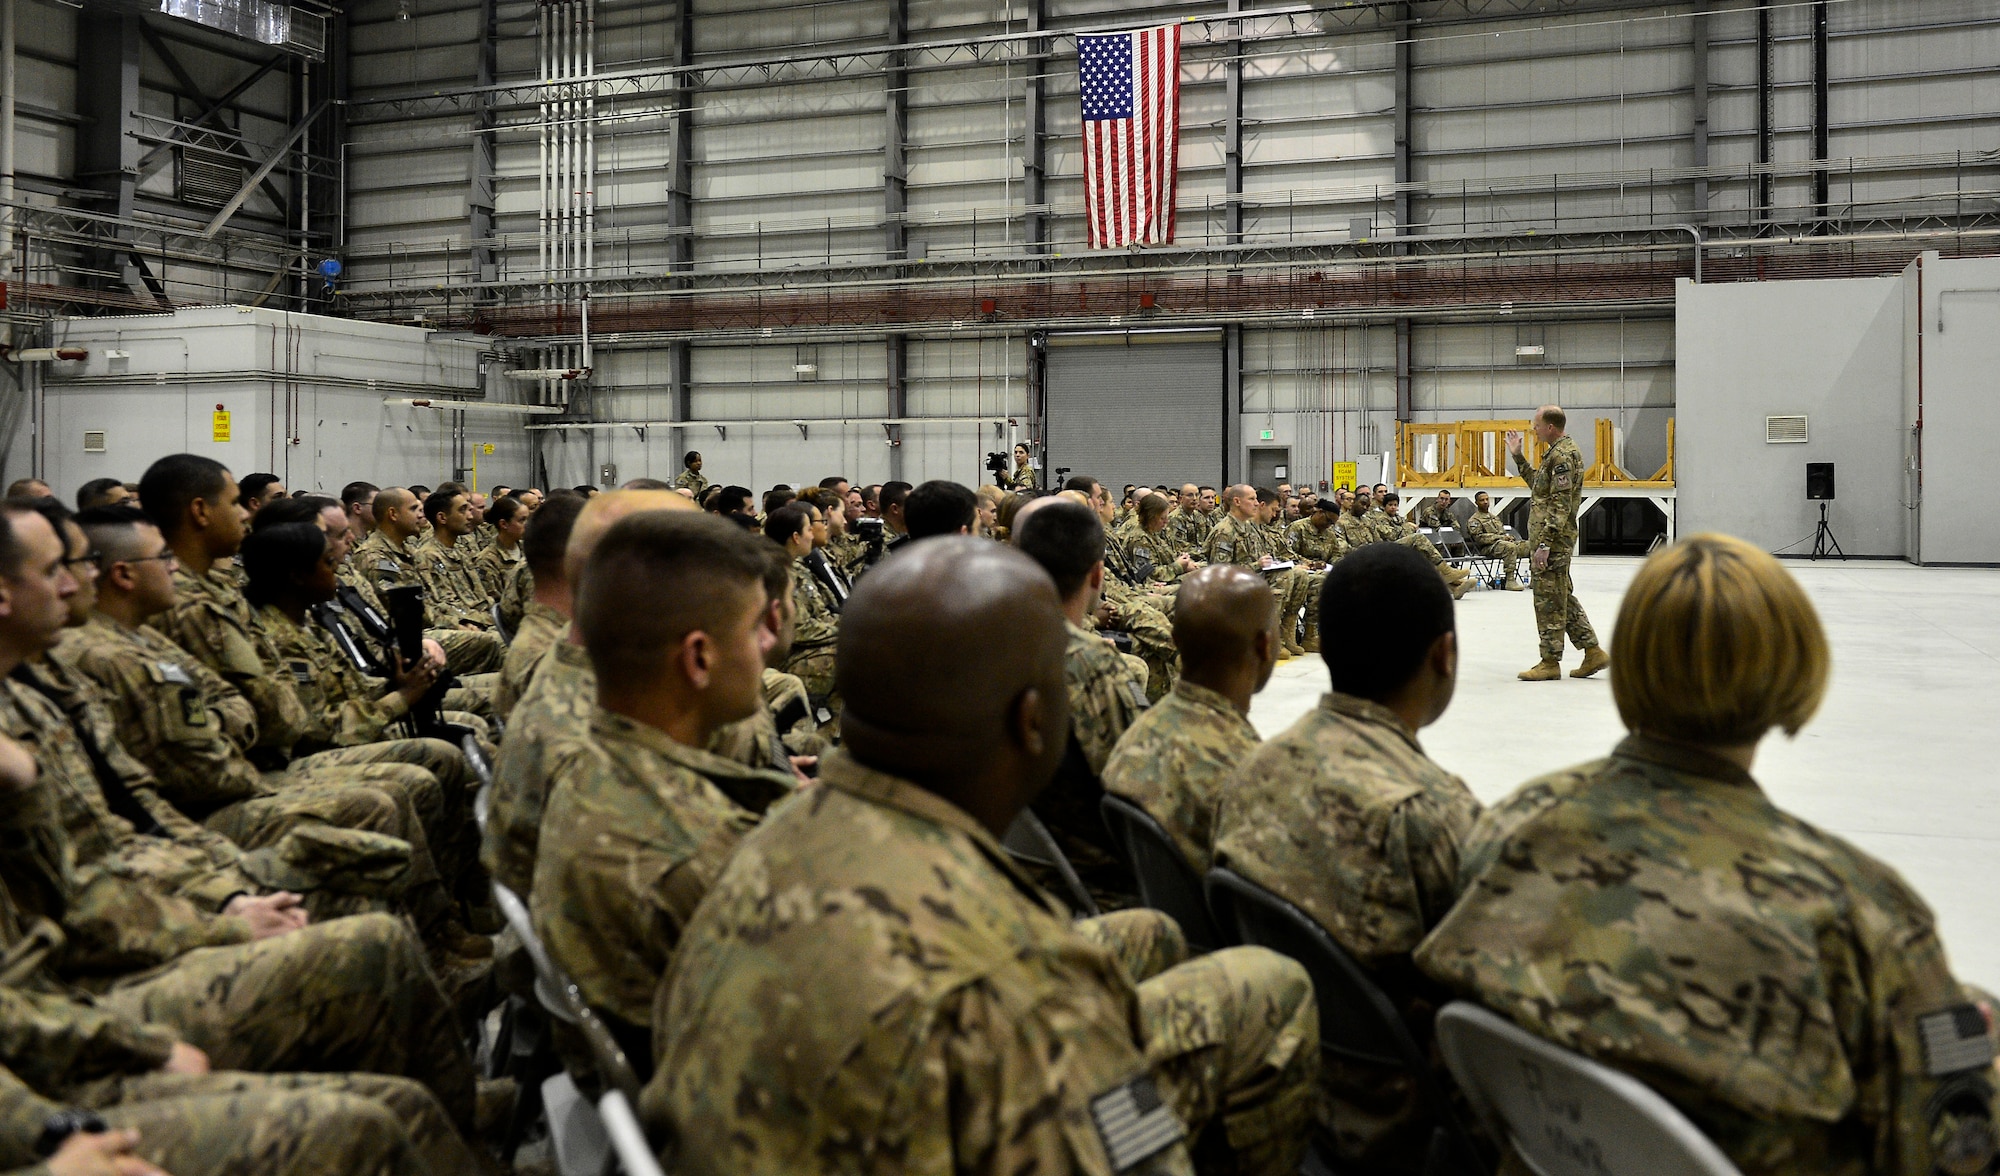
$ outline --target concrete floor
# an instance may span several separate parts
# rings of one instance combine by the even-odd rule
[[[1995,857],[2000,848],[2000,570],[1924,569],[1892,562],[1786,563],[1817,605],[1832,642],[1834,671],[1828,696],[1815,720],[1793,741],[1778,732],[1765,740],[1753,772],[1776,803],[1895,866],[1936,911],[1955,973],[1960,979],[2000,990],[2000,904],[1995,903]],[[1457,695],[1447,715],[1419,735],[1427,752],[1490,804],[1541,772],[1604,755],[1623,734],[1605,673],[1592,680],[1523,684],[1514,675],[1537,660],[1530,594],[1480,590],[1459,602],[1461,663]],[[1281,665],[1253,708],[1251,719],[1268,739],[1309,709],[1328,685],[1323,663],[1310,655]],[[1575,564],[1576,592],[1608,648],[1621,594],[1640,564],[1635,558],[1583,558]],[[1571,650],[1565,669],[1580,660]]]

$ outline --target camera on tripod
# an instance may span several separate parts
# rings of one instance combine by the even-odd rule
[[[984,468],[994,474],[997,479],[1005,476],[1009,471],[1011,464],[1011,460],[1007,454],[1000,452],[989,452],[986,456]]]

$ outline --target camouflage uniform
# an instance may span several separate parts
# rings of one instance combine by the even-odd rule
[[[1209,537],[1207,549],[1207,562],[1212,565],[1233,564],[1264,575],[1277,597],[1280,611],[1280,629],[1286,649],[1294,649],[1296,644],[1293,634],[1295,624],[1302,610],[1315,601],[1316,587],[1315,579],[1303,569],[1292,568],[1272,573],[1261,573],[1260,565],[1261,557],[1283,558],[1284,553],[1273,553],[1270,548],[1268,535],[1260,523],[1228,516],[1215,526]]]
[[[1135,654],[1147,667],[1147,690],[1149,699],[1161,698],[1179,677],[1180,661],[1169,618],[1173,598],[1142,591],[1131,583],[1133,568],[1125,534],[1108,534],[1105,557],[1104,603],[1111,617],[1103,627],[1130,634]]]
[[[392,587],[415,586],[423,588],[427,625],[433,629],[459,630],[468,625],[479,631],[490,630],[493,621],[482,602],[465,602],[455,586],[454,570],[444,567],[435,545],[420,548],[414,543],[397,545],[379,528],[356,548],[352,557],[355,564],[379,592]],[[493,660],[497,663],[499,655],[497,643]]]
[[[477,549],[472,553],[469,566],[481,593],[489,604],[501,601],[511,580],[526,569],[525,555],[518,542],[510,552],[493,543]]]
[[[1565,435],[1548,447],[1540,467],[1530,464],[1525,450],[1513,457],[1518,472],[1528,481],[1532,495],[1526,544],[1529,552],[1545,545],[1550,550],[1545,569],[1532,573],[1531,585],[1542,660],[1560,660],[1565,633],[1579,651],[1598,647],[1598,639],[1582,607],[1575,597],[1571,580],[1571,563],[1578,536],[1578,517],[1585,464],[1574,440]]]
[[[688,468],[677,476],[672,485],[676,488],[684,488],[693,492],[698,499],[711,483],[703,474]]]
[[[1210,863],[1215,813],[1226,782],[1259,745],[1259,737],[1246,718],[1221,694],[1181,679],[1166,699],[1138,719],[1117,744],[1103,773],[1105,791],[1133,800],[1163,825],[1197,874],[1206,872]]]
[[[1455,528],[1457,524],[1456,516],[1451,509],[1455,502],[1440,505],[1436,496],[1423,498],[1411,511],[1412,520],[1418,527],[1439,528]]]
[[[827,749],[827,740],[818,734],[816,722],[809,713],[810,700],[800,678],[767,667],[762,674],[763,703],[751,716],[720,728],[709,739],[707,751],[747,767],[771,769],[789,776],[793,773],[791,756],[819,756]],[[780,721],[785,720],[785,729],[780,731]]]
[[[867,543],[858,536],[850,532],[830,539],[826,551],[827,557],[851,578],[859,573],[866,562]]]
[[[995,1172],[1191,1172],[1191,1141],[1212,1123],[1243,1173],[1295,1173],[1304,1144],[1319,1033],[1310,984],[1301,966],[1260,948],[1234,948],[1149,976],[1078,930],[1058,904],[1035,888],[982,826],[938,796],[834,754],[817,787],[779,806],[747,837],[689,926],[653,1019],[660,1064],[642,1099],[643,1114],[669,1137],[669,1167],[683,1173]],[[1122,1108],[1146,1115],[1147,1141],[1097,1126]],[[1150,924],[1175,939],[1169,921],[1155,912],[1128,912],[1112,920]]]
[[[689,918],[761,811],[796,788],[796,776],[749,768],[675,741],[666,733],[599,707],[593,709],[590,740],[558,743],[545,812],[544,829],[531,902],[534,923],[553,959],[578,986],[586,1002],[646,1058],[653,998]]]
[[[519,701],[535,671],[555,644],[563,639],[570,619],[548,606],[529,600],[507,650],[493,698],[494,711],[503,720],[508,718]]]
[[[1003,489],[1016,493],[1031,492],[1037,489],[1038,475],[1032,466],[1026,467],[1016,466],[1011,469],[1007,475],[1002,478],[999,484]]]
[[[1136,878],[1106,829],[1100,811],[1102,774],[1116,744],[1150,704],[1145,692],[1146,672],[1142,663],[1118,653],[1109,640],[1087,628],[1066,621],[1065,675],[1070,712],[1072,746],[1067,749],[1062,772],[1033,802],[1033,807],[1102,909],[1117,909],[1137,904]],[[1054,874],[1037,874],[1052,886],[1056,884]]]
[[[1214,525],[1209,516],[1199,511],[1192,511],[1177,505],[1167,516],[1167,525],[1164,533],[1171,537],[1171,541],[1177,553],[1187,553],[1199,556],[1205,552],[1209,535]]]
[[[309,718],[294,692],[292,682],[264,636],[255,627],[252,612],[235,579],[219,566],[200,578],[177,566],[172,573],[176,604],[149,620],[146,625],[211,669],[250,703],[256,722],[256,742],[244,749],[263,766],[273,766],[283,758],[282,750],[298,739]]]
[[[1286,530],[1287,539],[1296,557],[1329,565],[1335,562],[1348,551],[1347,539],[1336,523],[1323,530],[1316,526],[1310,517],[1293,522]]]
[[[257,1074],[216,1072],[196,1077],[146,1073],[118,1074],[80,1090],[44,1080],[45,1097],[0,1067],[0,1164],[13,1176],[46,1176],[49,1168],[35,1162],[35,1145],[49,1116],[76,1106],[97,1112],[110,1129],[138,1131],[140,1139],[133,1153],[177,1176],[476,1176],[482,1169],[428,1092],[410,1080],[363,1074]],[[136,1067],[151,1059],[142,1053],[125,1056],[116,1048],[91,1052],[97,1065]]]
[[[1504,577],[1511,581],[1515,576],[1518,559],[1532,555],[1532,547],[1524,541],[1515,540],[1508,537],[1504,523],[1487,510],[1475,510],[1466,520],[1464,532],[1468,544],[1482,556],[1504,560]]]
[[[455,627],[426,629],[425,636],[438,642],[446,655],[448,671],[466,681],[470,675],[486,674],[499,669],[505,649],[495,633],[462,629]],[[372,579],[353,563],[354,555],[350,554],[337,571],[341,584],[355,589],[386,620],[388,613]],[[364,632],[350,629],[357,643],[366,646],[369,640]]]
[[[1748,1176],[1800,1173],[1969,1173],[1994,1171],[1996,1074],[1990,1027],[1950,973],[1930,910],[1891,868],[1775,807],[1745,770],[1697,749],[1632,735],[1604,759],[1533,780],[1483,816],[1464,851],[1460,900],[1415,956],[1424,972],[1538,1035],[1637,1076],[1676,1104]]]
[[[479,565],[480,554],[462,537],[449,546],[437,539],[423,554],[430,559],[429,576],[426,582],[426,590],[444,592],[464,613],[473,614],[492,625],[491,606],[496,596],[487,591],[485,577]]]
[[[1463,782],[1430,760],[1392,711],[1372,701],[1329,692],[1314,709],[1251,756],[1227,785],[1216,822],[1215,861],[1305,910],[1367,970],[1408,1020],[1419,1041],[1428,1039],[1433,993],[1409,965],[1408,955],[1448,910],[1455,893],[1459,850],[1481,809]],[[1340,1154],[1350,1163],[1420,1172],[1429,1128],[1416,1118],[1413,1086],[1393,1071],[1343,1062],[1326,1072],[1327,1116]]]
[[[524,560],[513,566],[503,583],[495,601],[501,620],[510,632],[518,628],[527,607],[534,600],[534,576]]]
[[[791,652],[782,669],[801,678],[811,694],[829,697],[828,706],[837,712],[834,696],[834,666],[839,617],[825,590],[802,560],[795,560],[792,569],[792,589],[796,620],[796,630]]]
[[[1377,541],[1378,537],[1372,525],[1367,522],[1365,516],[1356,515],[1351,511],[1343,511],[1336,524],[1346,549],[1350,551]]]
[[[462,1130],[472,1127],[475,1075],[449,1008],[405,924],[389,915],[372,914],[332,920],[252,943],[244,920],[207,914],[118,870],[82,865],[44,786],[0,798],[0,825],[13,849],[0,857],[0,951],[10,956],[10,982],[38,1002],[60,999],[93,1015],[150,1023],[205,1051],[219,1070],[353,1070],[412,1077],[427,1086]],[[165,1059],[168,1042],[157,1030],[151,1037],[154,1065]],[[37,747],[37,765],[54,774],[60,761]],[[69,729],[57,715],[43,717],[42,731]],[[9,681],[10,702],[19,705],[21,688]],[[84,1039],[102,1040],[102,1032],[85,1027]]]
[[[1169,526],[1148,533],[1135,523],[1127,528],[1130,535],[1129,546],[1134,550],[1143,549],[1150,555],[1153,565],[1150,579],[1161,584],[1175,584],[1183,575],[1177,561],[1178,556],[1184,552],[1200,555],[1201,548],[1191,550],[1177,546]]]
[[[589,718],[597,693],[594,671],[584,647],[569,641],[565,632],[536,671],[512,716],[494,768],[494,782],[480,859],[493,878],[524,898],[531,893],[544,806],[553,765],[553,747],[559,740],[588,738]]]

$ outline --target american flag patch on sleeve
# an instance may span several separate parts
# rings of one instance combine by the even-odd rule
[[[1995,1060],[1996,1050],[1983,1015],[1977,1007],[1969,1003],[1954,1006],[1919,1017],[1916,1023],[1924,1055],[1926,1075],[1936,1077],[1983,1068]]]
[[[1091,1100],[1090,1110],[1112,1169],[1117,1172],[1124,1172],[1179,1142],[1186,1136],[1186,1128],[1162,1099],[1152,1079],[1142,1075]]]

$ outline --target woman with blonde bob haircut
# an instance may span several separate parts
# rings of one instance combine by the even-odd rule
[[[1952,977],[1929,909],[1890,867],[1773,805],[1748,772],[1758,743],[1772,727],[1795,735],[1814,714],[1827,688],[1830,658],[1824,633],[1806,594],[1773,557],[1729,536],[1697,535],[1650,557],[1624,596],[1612,649],[1612,691],[1629,732],[1608,757],[1535,779],[1480,817],[1460,856],[1459,898],[1413,958],[1426,975],[1539,1036],[1640,1078],[1674,1103],[1748,1176],[1992,1173],[2000,1162],[1994,1040],[1985,1014]]]

